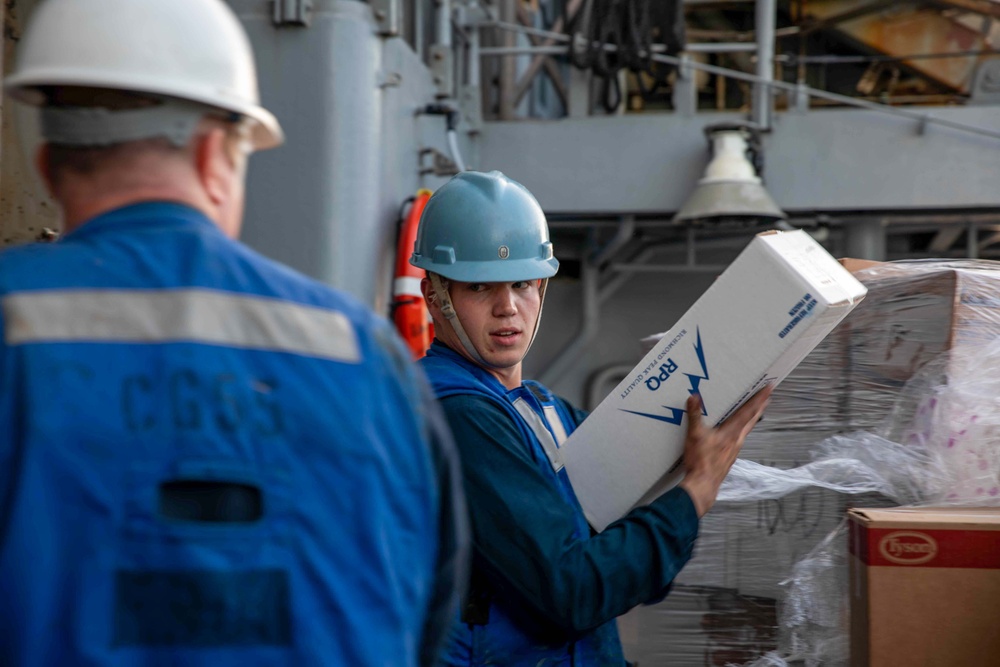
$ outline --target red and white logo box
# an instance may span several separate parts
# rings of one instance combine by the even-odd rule
[[[874,667],[916,666],[979,667],[1000,663],[1000,508],[941,507],[936,508],[850,509],[850,535],[851,665]]]

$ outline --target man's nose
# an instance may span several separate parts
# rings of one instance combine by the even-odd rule
[[[494,305],[494,315],[498,317],[511,316],[517,313],[517,309],[514,290],[509,286],[505,285],[496,291],[497,296]]]

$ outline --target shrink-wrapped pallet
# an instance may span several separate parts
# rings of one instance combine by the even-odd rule
[[[788,471],[813,461],[855,457],[861,475],[894,477],[892,482],[851,487],[848,471],[820,472],[821,480],[777,487],[770,495],[755,493],[753,483],[721,502],[703,519],[694,558],[677,578],[674,593],[659,605],[638,608],[621,620],[627,656],[641,665],[719,665],[748,663],[780,648],[842,656],[846,637],[829,617],[839,615],[835,594],[829,608],[811,608],[805,589],[812,583],[833,588],[843,575],[843,536],[832,536],[850,506],[878,507],[920,501],[938,493],[940,502],[992,502],[999,466],[1000,413],[985,352],[1000,335],[1000,263],[968,261],[948,262],[931,261],[878,264],[854,273],[869,288],[867,299],[779,385],[764,419],[751,434],[740,457],[746,461]],[[745,475],[767,476],[767,469],[752,468]]]

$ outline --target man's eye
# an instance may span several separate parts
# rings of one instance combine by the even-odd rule
[[[467,286],[469,290],[475,292],[480,292],[485,289],[485,285],[480,283],[471,283]]]
[[[524,289],[530,286],[530,283],[527,281],[517,281],[512,284],[512,287],[519,290]]]

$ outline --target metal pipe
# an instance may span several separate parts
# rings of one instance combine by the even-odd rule
[[[978,233],[978,225],[974,222],[970,221],[967,225],[967,257],[971,259],[979,259]]]
[[[481,53],[480,38],[480,29],[476,24],[470,27],[468,46],[467,85],[477,87],[480,85],[481,75],[481,70],[480,57]]]
[[[846,254],[850,257],[879,261],[884,261],[886,254],[886,239],[884,221],[880,218],[869,218],[845,226],[845,236]]]
[[[471,27],[491,27],[512,32],[541,37],[554,41],[567,43],[572,39],[567,35],[551,30],[531,27],[518,24],[499,21],[474,23]],[[753,52],[757,50],[757,44],[752,42],[696,42],[686,44],[684,50],[690,52]],[[661,44],[654,44],[650,46],[653,52],[666,53],[666,46]],[[560,54],[565,51],[553,51],[547,53]]]
[[[774,78],[774,60],[776,17],[776,0],[757,0],[755,8],[755,26],[757,53],[756,71],[759,81],[754,85],[753,98],[752,119],[762,131],[770,130],[773,107],[773,92],[770,83]]]
[[[424,52],[424,14],[423,10],[424,6],[424,2],[416,2],[414,8],[414,51],[422,62],[425,56]]]
[[[753,52],[757,51],[757,45],[753,43],[744,43],[736,42],[732,43],[722,42],[702,42],[698,43],[689,43],[685,45],[684,51],[691,53],[724,53]],[[654,48],[654,53],[658,50]]]
[[[436,38],[439,45],[446,48],[452,48],[451,5],[451,0],[435,0],[438,6],[436,18],[437,18],[437,30]]]
[[[634,273],[721,273],[726,269],[728,265],[722,264],[709,264],[699,265],[677,264],[626,264],[613,264],[609,267],[616,271]]]
[[[830,64],[864,64],[882,62],[899,62],[913,60],[929,60],[1000,55],[1000,50],[989,49],[985,50],[960,51],[939,53],[898,55],[860,55],[854,56],[830,55],[803,56],[791,54],[777,55],[775,59],[793,65]]]
[[[499,120],[511,120],[515,118],[514,111],[515,106],[513,99],[516,83],[516,63],[512,57],[503,57],[500,62],[499,75]],[[504,23],[513,25],[516,14],[515,2],[520,0],[498,0],[499,4],[500,18]],[[516,43],[516,36],[508,30],[502,37],[503,48],[513,48]]]
[[[449,129],[446,133],[447,137],[447,141],[452,159],[459,172],[466,171],[466,166],[461,154],[458,143],[457,135],[457,131],[453,129]]]
[[[527,34],[548,38],[554,41],[568,42],[571,41],[571,37],[565,34],[545,29],[530,27],[507,21],[487,21],[473,24],[474,27],[490,27],[502,30]]]
[[[598,304],[602,304],[609,299],[616,293],[632,278],[632,274],[628,272],[620,272],[604,284],[598,293]],[[633,263],[639,263],[643,262],[657,252],[657,246],[647,246],[641,250],[632,260]]]
[[[480,48],[479,52],[481,56],[531,55],[559,55],[567,53],[568,49],[566,46],[515,46],[511,47],[484,47]]]
[[[481,56],[525,55],[562,55],[568,53],[568,47],[563,45],[542,45],[538,46],[488,47],[480,48],[479,52]],[[722,43],[706,42],[704,43],[690,43],[686,45],[685,52],[692,53],[726,53],[753,52],[757,50],[757,45],[749,43]],[[663,45],[654,45],[652,53],[661,53],[667,51]]]
[[[622,216],[621,222],[617,229],[614,237],[602,248],[594,255],[591,261],[599,267],[623,247],[633,236],[635,228],[635,215]]]

